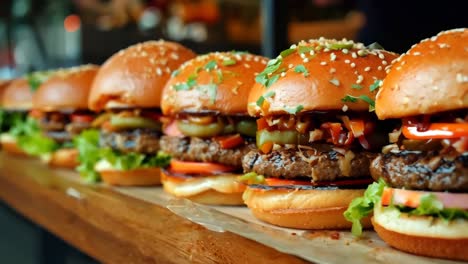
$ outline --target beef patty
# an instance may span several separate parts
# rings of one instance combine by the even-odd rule
[[[442,155],[435,151],[424,152],[420,151],[399,151],[397,152],[390,152],[386,154],[381,154],[371,163],[371,174],[374,179],[381,177],[391,186],[397,188],[403,188],[421,190],[444,191],[459,191],[464,192],[468,191],[468,153],[460,154],[446,154]]]
[[[127,130],[114,132],[109,132],[101,131],[100,136],[99,142],[101,147],[109,147],[115,150],[125,153],[134,152],[151,154],[156,153],[159,149],[159,141],[161,133],[157,131],[153,130],[145,129],[135,129],[131,130]]]
[[[266,154],[261,153],[259,150],[254,150],[248,153],[243,159],[243,166],[244,172],[254,172],[268,177],[285,178],[289,179],[303,177],[312,178],[313,181],[329,181],[341,178],[357,178],[369,176],[369,166],[371,161],[375,154],[368,152],[355,152],[346,156],[333,150],[325,151],[320,151],[316,149],[310,148],[298,150],[297,148],[282,148]]]
[[[207,139],[203,139],[195,137],[177,137],[163,136],[160,142],[162,150],[176,159],[186,161],[211,162],[223,164],[240,168],[242,167],[242,157],[250,151],[250,150],[255,149],[255,144],[251,143],[246,143],[238,147],[231,149],[223,149],[216,140]]]

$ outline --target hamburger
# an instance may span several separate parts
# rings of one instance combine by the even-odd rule
[[[33,96],[33,107],[40,131],[43,137],[30,138],[30,145],[37,148],[34,154],[39,156],[50,165],[59,167],[74,168],[78,165],[78,152],[73,143],[73,138],[80,134],[84,130],[89,129],[94,118],[94,113],[89,110],[87,104],[89,92],[93,81],[99,67],[94,65],[84,65],[82,66],[57,70],[45,81],[41,83]]]
[[[4,150],[9,153],[20,155],[28,155],[23,148],[27,147],[24,141],[27,135],[38,130],[34,119],[27,116],[32,107],[32,90],[26,78],[18,78],[10,82],[3,92],[2,98],[2,118],[1,123],[2,133],[0,136],[0,141]]]
[[[359,236],[361,230],[359,220],[373,212],[372,222],[377,233],[388,244],[398,249],[419,255],[468,261],[468,129],[468,30],[464,28],[442,32],[432,38],[421,41],[396,60],[385,79],[376,99],[376,114],[381,119],[397,119],[402,121],[389,136],[391,143],[371,162],[371,172],[373,179],[380,181],[369,186],[364,196],[353,201],[345,215],[353,224],[353,232]]]
[[[386,142],[386,126],[378,123],[373,112],[376,91],[385,75],[385,67],[389,65],[396,55],[381,49],[367,48],[362,44],[344,39],[340,41],[321,38],[317,40],[303,41],[282,52],[277,58],[269,61],[266,67],[256,78],[256,84],[250,92],[248,110],[250,115],[258,118],[257,123],[256,144],[258,148],[249,152],[243,159],[242,163],[245,174],[241,179],[249,183],[242,198],[255,216],[261,220],[279,226],[306,229],[336,229],[350,227],[350,223],[344,219],[343,214],[353,198],[361,196],[367,184],[371,182],[369,166],[378,149]],[[363,225],[370,226],[369,220]]]
[[[160,104],[162,89],[171,75],[182,63],[196,56],[192,51],[176,43],[164,41],[150,41],[137,44],[120,51],[107,60],[99,71],[93,84],[88,103],[90,108],[97,112],[103,112],[93,124],[100,130],[83,134],[80,155],[80,173],[89,179],[97,179],[97,173],[105,183],[113,185],[152,185],[160,183],[159,167],[167,165],[170,156],[160,152],[159,141],[162,129]],[[96,148],[98,143],[101,149]]]
[[[3,95],[5,91],[9,84],[10,84],[11,80],[1,80],[0,78],[0,133],[4,133],[3,132],[8,130],[9,129],[8,122],[6,122],[7,117],[6,113],[3,108]]]
[[[266,58],[243,52],[216,52],[200,56],[187,62],[176,71],[164,89],[161,107],[163,114],[172,122],[166,122],[164,133],[160,142],[162,150],[172,156],[171,165],[162,171],[162,182],[165,191],[177,197],[183,197],[203,204],[234,205],[244,204],[241,197],[245,186],[237,181],[237,177],[242,173],[242,157],[254,147],[256,124],[254,119],[248,116],[247,109],[247,100],[249,92],[254,83],[255,74],[259,73],[264,67],[266,63]]]

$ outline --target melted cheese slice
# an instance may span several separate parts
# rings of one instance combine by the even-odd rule
[[[233,175],[207,176],[203,176],[191,178],[185,180],[181,180],[177,179],[172,180],[170,176],[165,176],[163,180],[163,184],[165,189],[171,193],[179,197],[187,197],[202,193],[209,190],[214,190],[218,192],[225,193],[242,193],[245,188],[245,184],[239,183],[236,179],[237,175],[231,174]]]

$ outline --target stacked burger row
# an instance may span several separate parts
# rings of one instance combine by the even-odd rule
[[[7,152],[37,156],[51,165],[77,169],[87,183],[101,181],[111,185],[142,186],[162,184],[165,191],[175,196],[206,204],[227,205],[247,205],[258,219],[279,226],[304,229],[335,229],[352,228],[354,234],[360,235],[362,229],[374,226],[379,235],[392,246],[420,255],[467,260],[468,176],[468,119],[466,109],[468,102],[468,30],[459,29],[443,32],[414,46],[402,57],[381,48],[345,40],[318,39],[296,43],[272,60],[245,52],[215,52],[199,56],[179,44],[165,41],[152,41],[134,45],[115,54],[100,67],[91,65],[32,74],[7,84],[2,96],[1,135],[2,146]]]

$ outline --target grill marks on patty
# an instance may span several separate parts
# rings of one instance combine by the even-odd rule
[[[441,155],[439,152],[433,151],[426,152],[414,151],[400,151],[398,152],[390,152],[386,154],[381,154],[371,163],[371,171],[372,177],[377,180],[381,176],[390,186],[397,188],[403,188],[419,190],[446,191],[451,191],[468,192],[468,153],[460,154],[453,153]]]
[[[160,143],[161,145],[161,150],[171,155],[173,158],[184,161],[211,162],[223,164],[240,168],[242,167],[242,157],[247,154],[250,150],[255,149],[255,144],[251,143],[247,143],[244,145],[231,149],[223,149],[216,140],[208,139],[203,139],[195,137],[178,137],[162,136]]]
[[[267,177],[280,177],[290,179],[302,177],[308,177],[315,181],[330,181],[341,178],[357,178],[369,176],[369,166],[371,161],[375,154],[368,152],[353,153],[354,157],[351,159],[347,158],[342,154],[332,150],[325,152],[319,151],[316,149],[305,149],[299,150],[295,148],[282,148],[266,154],[261,153],[259,150],[251,150],[243,159],[243,166],[244,172],[248,172],[252,171]]]
[[[101,147],[109,147],[115,150],[125,153],[133,152],[149,154],[158,152],[160,148],[159,140],[161,135],[161,133],[157,131],[148,129],[134,129],[132,130],[126,130],[114,132],[109,132],[101,130],[99,143]]]

